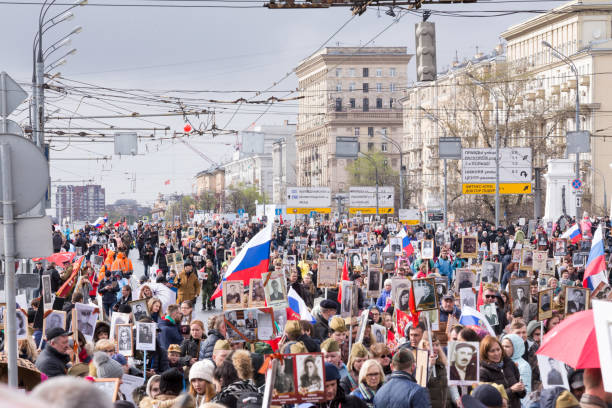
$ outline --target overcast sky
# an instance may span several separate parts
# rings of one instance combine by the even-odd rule
[[[352,16],[348,7],[317,10],[269,10],[260,6],[264,3],[248,0],[217,2],[202,0],[183,1],[161,0],[91,0],[89,5],[74,9],[75,18],[50,29],[43,38],[46,47],[80,25],[84,30],[75,36],[70,47],[79,50],[57,69],[65,78],[104,87],[152,90],[205,90],[228,91],[265,90],[289,73],[301,61],[325,43]],[[57,158],[89,158],[113,154],[112,143],[67,143],[66,139],[52,141],[51,178],[76,184],[92,179],[106,188],[107,204],[121,198],[132,198],[150,205],[158,193],[191,192],[195,174],[209,167],[209,163],[181,143],[158,139],[183,129],[185,122],[179,117],[155,117],[143,119],[99,119],[102,123],[89,120],[55,120],[47,123],[47,127],[106,127],[110,125],[136,128],[171,127],[170,132],[156,132],[156,140],[139,143],[139,157],[114,157],[109,161],[61,161]],[[561,6],[561,1],[526,1],[497,0],[486,2],[423,7],[437,11],[478,12],[480,17],[461,15],[433,15],[429,20],[436,23],[438,69],[448,66],[457,52],[460,59],[471,57],[479,50],[488,54],[499,42],[499,34],[509,26],[536,16],[535,11]],[[27,5],[34,0],[0,1],[0,68],[27,87],[32,73],[32,46],[40,5]],[[351,20],[327,45],[361,46],[388,27],[372,44],[379,46],[407,46],[410,54],[414,53],[414,24],[420,20],[419,15],[407,14],[396,25],[383,9],[370,8],[364,15]],[[113,101],[111,106],[104,101],[70,95],[63,97],[47,92],[50,97],[47,112],[59,111],[50,116],[95,115],[110,115],[133,112],[144,114],[168,112],[178,106],[164,107]],[[257,118],[257,124],[280,124],[286,119],[296,122],[297,102],[286,102],[271,107],[266,115],[260,116],[267,106],[242,105],[232,119],[237,105],[216,105],[215,124],[237,130],[248,128]],[[219,163],[230,158],[235,137],[203,135],[190,137],[191,145]],[[298,86],[294,74],[273,88],[277,93],[256,97],[251,93],[228,92],[195,94],[201,99],[234,100],[242,96],[260,100],[271,95],[283,96]],[[224,8],[150,7],[154,5],[220,5]],[[14,120],[27,124],[27,111],[14,115]],[[410,82],[415,78],[414,61],[408,67]],[[49,15],[60,13],[67,5],[53,7]],[[48,57],[49,63],[64,54],[61,50]],[[211,118],[191,118],[195,126]],[[201,101],[200,108],[205,109],[212,105]],[[94,4],[116,4],[111,7],[101,7]],[[255,6],[251,9],[225,8]],[[118,3],[138,6],[118,7]],[[530,11],[509,14],[511,10]],[[144,136],[152,131],[137,131]],[[136,178],[134,193],[131,178]]]

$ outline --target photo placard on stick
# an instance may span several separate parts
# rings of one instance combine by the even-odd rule
[[[325,374],[323,353],[306,353],[304,354],[283,354],[283,359],[279,360],[273,380],[273,385],[271,403],[278,405],[307,403],[317,403],[325,401]]]
[[[318,262],[318,274],[317,287],[322,288],[326,288],[337,287],[338,281],[338,272],[337,261],[334,259],[324,259],[320,258]]]
[[[424,240],[422,241],[422,245],[421,258],[424,259],[433,259],[434,253],[434,241],[432,240]]]
[[[570,390],[567,371],[563,363],[550,357],[541,355],[537,355],[538,366],[540,370],[540,376],[543,388],[563,387],[567,390]]]
[[[157,324],[155,323],[136,322],[136,349],[143,351],[155,351],[156,343],[156,335]]]
[[[511,306],[513,313],[519,311],[522,313],[531,301],[530,290],[530,286],[529,282],[522,279],[515,279],[510,281],[510,296]]]
[[[120,378],[93,378],[93,385],[102,391],[112,399],[110,400],[114,402],[116,401],[120,385]]]
[[[270,307],[279,307],[286,306],[288,303],[287,297],[286,278],[283,273],[274,272],[270,274],[269,279],[268,278],[268,273],[262,274],[262,279],[264,283],[268,280],[268,284],[264,286],[264,290],[267,304]]]
[[[586,288],[570,286],[565,286],[565,314],[568,315],[581,311],[587,310],[590,300],[590,290]]]
[[[473,384],[479,382],[479,342],[448,341],[448,359],[449,363],[447,367],[447,376],[449,385],[464,385],[468,386]]]
[[[439,306],[436,297],[435,282],[435,278],[423,278],[421,279],[414,279],[411,281],[416,310],[421,311],[435,309]]]
[[[119,324],[121,325],[116,325],[115,329],[116,331],[117,353],[129,357],[133,356],[133,333],[131,324]]]
[[[370,267],[367,272],[367,297],[374,298],[379,297],[381,291],[382,279],[382,270],[379,268]]]
[[[92,341],[99,312],[99,308],[94,305],[79,303],[75,303],[75,306],[73,310],[72,322],[74,335],[77,336],[77,330],[81,332],[87,341]]]
[[[234,281],[225,281],[223,285],[223,309],[226,310],[240,309],[244,307],[243,302],[244,285],[243,281],[238,280]]]
[[[478,244],[477,237],[467,236],[462,237],[461,246],[462,258],[477,258],[478,254]]]
[[[551,318],[553,314],[552,302],[553,298],[553,289],[552,288],[548,289],[545,289],[538,292],[538,320],[541,321]]]
[[[502,264],[497,262],[484,261],[482,265],[481,276],[481,283],[498,284],[501,280],[501,276]]]
[[[66,312],[58,310],[51,310],[46,312],[43,321],[43,329],[44,337],[46,340],[48,331],[54,328],[60,328],[65,329],[66,325]]]
[[[547,257],[548,253],[545,251],[533,251],[533,263],[532,267],[534,271],[542,272],[547,270]]]
[[[254,279],[250,279],[249,288],[248,306],[256,308],[257,307],[265,307],[265,292],[262,279]]]

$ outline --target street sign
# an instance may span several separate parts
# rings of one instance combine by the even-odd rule
[[[410,225],[418,225],[420,222],[420,215],[418,209],[400,209],[398,212],[398,217],[399,221],[405,224]]]
[[[378,204],[376,197],[377,188],[368,186],[366,187],[349,187],[349,206],[352,208],[376,208],[377,204],[379,208],[394,208],[394,187],[390,186],[378,186]]]
[[[286,203],[287,207],[287,213],[292,214],[309,214],[312,210],[321,213],[331,213],[331,189],[328,187],[288,187]]]
[[[495,194],[495,183],[473,183],[469,184],[462,184],[462,194]],[[532,194],[532,187],[531,183],[500,183],[500,194]]]
[[[581,180],[577,179],[574,179],[571,184],[572,186],[575,190],[579,190],[582,186],[582,184]]]
[[[52,237],[48,233],[52,224],[52,219],[48,216],[43,217],[25,218],[16,219],[15,228],[15,250],[17,258],[26,258],[45,257],[53,254]],[[4,256],[4,225],[0,223],[0,256]]]
[[[567,154],[583,153],[587,153],[591,152],[590,140],[590,136],[591,136],[589,131],[566,131]]]
[[[279,216],[282,215],[282,208],[275,208],[275,215]]]
[[[12,120],[8,119],[4,119],[0,118],[0,133],[9,133],[17,135],[23,137],[24,135],[23,129],[21,127],[18,123]]]
[[[237,211],[239,216],[242,217],[245,212],[245,210],[243,209],[238,209],[238,211]]]
[[[443,222],[444,218],[444,214],[442,210],[433,210],[431,211],[427,211],[427,222],[430,223],[438,223]]]
[[[27,92],[23,90],[19,84],[10,77],[5,71],[0,73],[0,117],[5,118],[13,112],[28,96]]]
[[[11,168],[14,208],[14,213],[18,215],[25,213],[39,203],[46,193],[49,174],[48,164],[44,155],[31,141],[17,135],[9,134],[0,134],[0,144],[9,144],[11,157]],[[2,179],[0,176],[0,193],[2,190]],[[0,205],[0,218],[3,214],[3,209]]]
[[[576,197],[576,207],[580,208],[581,206],[582,200],[582,196],[578,195]]]
[[[349,214],[353,215],[370,214],[376,214],[376,207],[350,207],[349,210]],[[379,214],[393,214],[394,212],[394,208],[392,207],[379,207]]]
[[[38,289],[40,285],[40,275],[37,273],[31,273],[27,274],[21,273],[17,273],[19,274],[15,274],[16,282],[15,284],[17,289],[27,289],[29,288],[34,289]],[[5,274],[0,274],[0,291],[4,291]]]

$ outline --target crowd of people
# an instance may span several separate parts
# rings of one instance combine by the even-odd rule
[[[293,314],[284,307],[274,311],[275,339],[265,340],[232,335],[236,327],[213,295],[239,251],[265,227],[265,221],[219,219],[187,224],[139,223],[131,228],[121,223],[99,227],[88,225],[78,232],[56,227],[52,237],[55,252],[75,252],[75,258],[62,264],[41,260],[36,266],[42,285],[26,312],[30,330],[19,342],[19,357],[36,365],[43,379],[30,395],[68,407],[110,407],[142,408],[262,406],[271,396],[273,405],[294,406],[276,402],[276,396],[296,391],[290,375],[269,375],[270,362],[277,359],[280,373],[287,365],[281,355],[309,353],[322,356],[321,377],[314,357],[303,364],[306,370],[298,380],[300,390],[322,389],[317,401],[295,403],[300,407],[574,407],[611,407],[612,395],[604,392],[600,368],[577,369],[547,358],[545,371],[537,353],[544,335],[570,315],[590,307],[582,298],[585,253],[597,227],[602,226],[607,243],[611,220],[585,217],[577,222],[565,218],[551,224],[517,223],[497,230],[486,222],[455,223],[445,229],[421,226],[405,227],[397,219],[374,216],[337,219],[272,220],[268,270],[284,274],[287,287],[274,289],[284,296],[291,289],[305,304],[312,319]],[[46,308],[44,280],[55,295],[52,308],[66,312],[65,326],[45,329]],[[95,322],[88,328],[86,320],[73,321],[85,304],[96,308]],[[335,285],[319,284],[330,277],[323,263],[335,259]],[[135,377],[143,380],[129,388],[104,388],[105,379],[118,379],[117,384],[133,383]],[[588,294],[588,298],[609,298],[610,281]],[[461,319],[472,308],[481,311],[487,323]],[[574,242],[562,234],[574,224],[579,226],[582,239]],[[136,277],[129,252],[136,251],[145,273]],[[195,307],[212,314],[207,321],[197,320]],[[250,314],[246,329],[257,328],[257,320]],[[236,300],[247,305],[249,288]],[[252,298],[264,299],[253,290]]]

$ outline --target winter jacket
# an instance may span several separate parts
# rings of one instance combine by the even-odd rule
[[[225,387],[213,398],[211,402],[225,405],[228,408],[237,408],[238,397],[240,393],[246,392],[250,392],[259,393],[258,389],[248,381],[240,380]]]
[[[161,348],[167,350],[170,345],[175,344],[180,345],[183,341],[183,337],[180,331],[178,324],[167,316],[162,318],[158,325],[160,332],[158,336],[158,340]]]
[[[132,261],[126,257],[125,253],[119,252],[111,267],[111,271],[113,275],[121,273],[121,276],[124,277],[133,273],[133,268]]]
[[[188,361],[194,358],[199,359],[200,344],[205,341],[204,339],[200,340],[197,340],[190,336],[187,340],[186,338],[181,345],[181,351],[182,361],[184,365],[190,365]]]
[[[374,399],[374,406],[377,408],[385,408],[389,407],[400,408],[426,408],[431,407],[431,404],[428,391],[424,388],[417,384],[415,379],[411,374],[404,371],[394,371],[387,379],[384,385],[378,391]]]
[[[318,311],[315,315],[316,322],[314,328],[313,338],[318,340],[322,342],[329,337],[329,332],[330,330],[328,321],[324,317]]]
[[[449,396],[448,382],[447,377],[446,366],[438,359],[435,364],[436,376],[434,377],[430,371],[430,374],[427,383],[427,389],[429,393],[432,408],[442,408],[451,406]]]
[[[449,315],[453,315],[457,320],[459,320],[461,316],[461,311],[458,307],[454,306],[452,312],[449,312],[445,311],[440,305],[439,312],[439,318],[440,322],[448,322]]]
[[[48,378],[66,375],[67,371],[67,364],[70,360],[69,355],[61,353],[48,344],[39,355],[36,360],[35,364],[39,371],[45,374]]]
[[[182,398],[184,396],[164,395],[157,395],[154,399],[148,396],[146,396],[140,401],[139,408],[172,408],[178,402],[179,398]],[[180,405],[184,408],[195,408],[195,401],[192,396],[189,396],[187,401],[184,405]]]
[[[188,274],[184,270],[179,276],[179,282],[177,296],[177,303],[181,304],[180,303],[186,300],[193,300],[199,295],[200,291],[200,283],[196,273],[192,271],[192,272]]]
[[[520,374],[520,378],[525,385],[526,396],[522,399],[522,403],[524,406],[528,404],[529,400],[529,395],[531,391],[532,370],[529,364],[522,358],[525,348],[525,343],[522,338],[515,334],[510,334],[502,337],[502,340],[507,338],[513,343],[513,354],[511,359],[516,365]]]
[[[503,366],[499,367],[497,364],[484,361],[480,361],[480,382],[490,382],[502,385],[504,387],[509,399],[508,408],[521,408],[521,403],[520,399],[526,396],[526,392],[524,391],[516,393],[510,389],[511,386],[520,381],[520,373],[516,365],[512,361],[511,359],[504,357],[503,362]]]
[[[318,343],[313,339],[309,336],[305,334],[303,334],[296,340],[302,342],[310,353],[320,352],[320,347]]]
[[[106,278],[101,281],[99,286],[98,291],[102,296],[102,302],[108,304],[114,304],[117,299],[117,294],[120,290],[118,285],[115,279],[111,278]]]
[[[199,361],[207,358],[210,359],[213,353],[214,347],[217,341],[225,339],[225,338],[217,329],[213,329],[208,332],[208,336],[206,340],[202,343],[199,356]]]
[[[345,394],[339,386],[335,397],[332,401],[320,403],[315,405],[315,407],[326,408],[368,408],[368,406],[363,400],[356,396],[352,395]]]
[[[143,252],[143,262],[144,266],[152,266],[154,263],[155,253],[155,249],[152,247],[145,247],[142,252]]]
[[[440,257],[435,261],[434,268],[438,268],[440,275],[447,277],[449,285],[451,284],[453,278],[454,272],[454,268],[450,259],[444,259]]]

